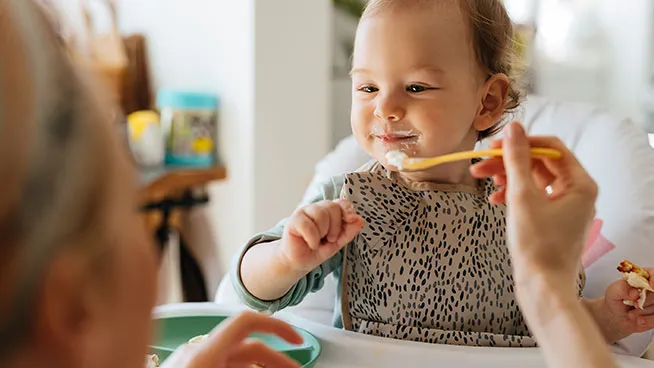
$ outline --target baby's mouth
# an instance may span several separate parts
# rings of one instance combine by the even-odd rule
[[[410,131],[398,131],[394,132],[389,132],[377,133],[373,136],[378,140],[384,143],[390,144],[395,143],[404,143],[409,142],[418,138],[418,135]]]

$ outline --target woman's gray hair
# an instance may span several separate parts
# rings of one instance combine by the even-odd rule
[[[25,113],[26,120],[11,119],[4,114],[18,98],[6,93],[0,96],[0,147],[16,138],[14,133],[24,128],[27,132],[23,152],[17,152],[16,159],[23,161],[21,170],[8,172],[7,156],[0,157],[0,177],[20,185],[14,200],[0,200],[0,232],[0,254],[11,253],[10,260],[0,259],[0,269],[8,269],[9,262],[13,262],[15,274],[0,274],[14,281],[0,289],[0,295],[7,296],[9,306],[0,305],[0,352],[6,353],[29,337],[36,298],[46,269],[56,254],[66,249],[78,237],[91,231],[97,236],[102,236],[98,229],[102,214],[101,207],[108,181],[100,175],[108,168],[96,166],[110,164],[111,160],[104,141],[101,120],[105,119],[94,98],[63,50],[41,10],[30,0],[4,0],[0,0],[0,20],[12,22],[22,42],[28,63],[24,68],[27,72],[25,80],[32,83],[33,92],[30,103],[32,111]],[[2,74],[4,65],[13,55],[0,55],[0,82],[4,81]],[[0,87],[0,93],[8,89]],[[97,244],[86,244],[93,248]]]

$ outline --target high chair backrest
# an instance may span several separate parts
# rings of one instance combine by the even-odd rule
[[[654,266],[654,151],[649,143],[647,134],[627,119],[620,119],[601,109],[590,105],[558,102],[532,96],[525,106],[524,123],[531,135],[554,135],[562,139],[575,153],[581,162],[598,184],[600,192],[597,204],[597,218],[604,220],[602,235],[615,244],[616,248],[587,269],[588,280],[585,295],[589,297],[598,297],[604,295],[604,289],[619,277],[615,268],[621,260],[628,259],[644,266]]]

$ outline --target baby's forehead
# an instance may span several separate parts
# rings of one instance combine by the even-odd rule
[[[411,61],[423,64],[428,60],[441,60],[451,62],[464,59],[472,61],[476,60],[469,24],[457,3],[453,1],[444,1],[450,5],[442,4],[437,6],[433,5],[426,9],[415,6],[408,8],[387,9],[373,13],[369,16],[362,18],[357,34],[355,43],[354,62],[370,57],[384,57],[416,59]]]

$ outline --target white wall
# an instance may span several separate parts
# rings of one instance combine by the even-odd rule
[[[313,167],[329,150],[331,138],[331,96],[330,92],[331,60],[331,0],[257,0],[255,19],[255,118],[257,123],[255,133],[255,198],[255,229],[261,230],[269,227],[284,217],[288,216],[300,200],[313,175]]]
[[[218,93],[222,103],[219,136],[219,151],[228,169],[228,180],[213,187],[210,213],[225,267],[229,259],[252,234],[265,229],[291,213],[301,196],[313,173],[313,165],[327,152],[331,140],[330,99],[331,53],[331,0],[326,0],[119,0],[122,31],[146,33],[155,86],[168,86],[185,89],[196,89]],[[71,16],[74,22],[80,23],[76,13],[78,0],[56,0]]]
[[[351,101],[351,79],[349,75],[350,66],[350,56],[345,47],[348,43],[353,43],[358,23],[358,19],[353,18],[351,15],[339,10],[335,10],[332,18],[333,26],[333,69],[331,93],[332,93],[332,122],[333,126],[332,133],[332,145],[336,145],[341,139],[351,135],[350,117]]]

